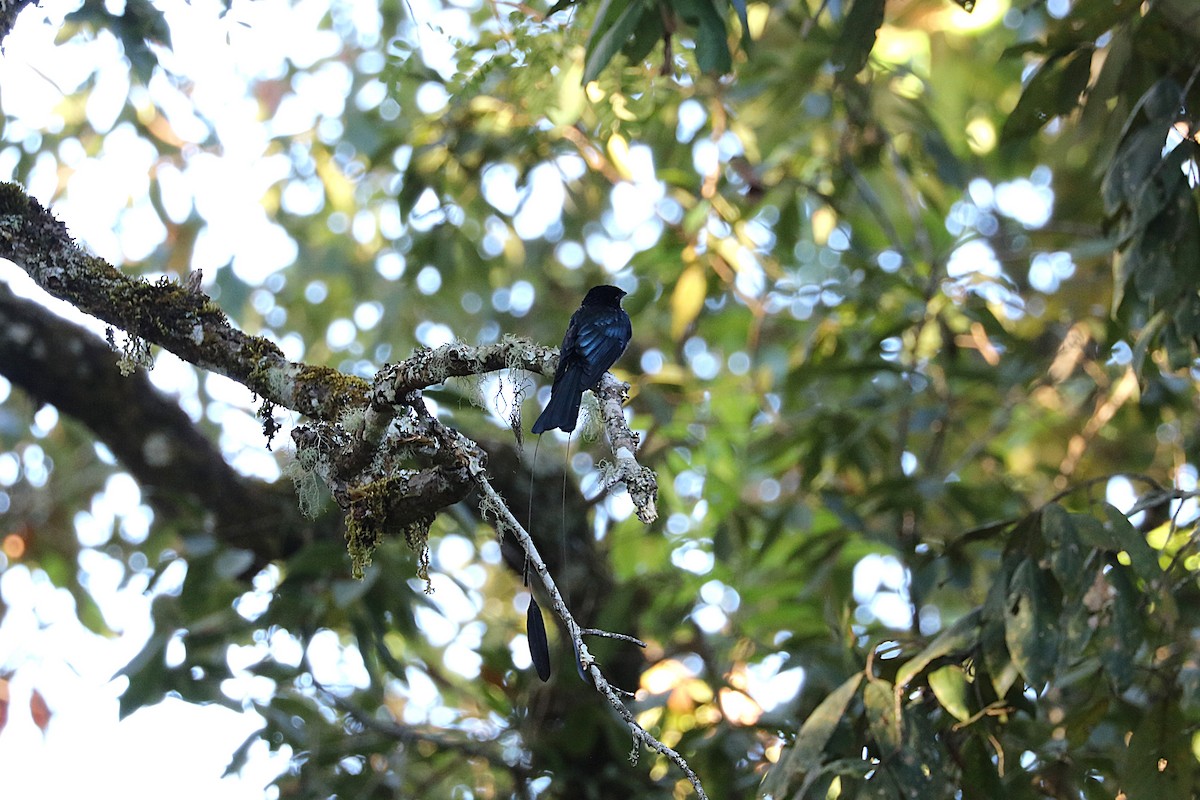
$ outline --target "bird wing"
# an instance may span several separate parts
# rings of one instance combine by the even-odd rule
[[[628,315],[619,308],[598,309],[591,307],[578,311],[569,327],[567,337],[570,341],[564,343],[564,354],[571,365],[578,364],[581,369],[582,377],[581,386],[589,389],[611,367],[624,351],[631,337],[631,325]]]
[[[619,306],[611,307],[585,304],[572,315],[560,349],[560,358],[551,390],[551,398],[532,428],[534,434],[556,428],[569,432],[576,426],[582,392],[595,385],[603,374],[623,352],[632,336],[631,323],[628,316]]]

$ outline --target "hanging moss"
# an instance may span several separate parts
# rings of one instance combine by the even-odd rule
[[[403,535],[406,542],[418,557],[417,575],[426,582],[426,592],[431,590],[429,575],[430,555],[427,538],[434,515],[420,515],[415,518],[398,521],[390,519],[389,502],[393,497],[408,495],[409,474],[403,474],[370,482],[351,491],[345,536],[352,567],[352,575],[359,580],[363,577],[365,568],[371,564],[374,552],[388,533]]]

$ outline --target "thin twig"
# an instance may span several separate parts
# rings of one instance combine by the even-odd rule
[[[459,752],[464,755],[483,759],[495,766],[511,769],[513,765],[504,760],[496,750],[488,747],[482,742],[452,737],[436,731],[425,730],[408,725],[381,719],[369,713],[322,685],[316,683],[316,687],[330,704],[362,725],[365,729],[405,744],[411,744],[417,742],[426,742],[440,749]]]
[[[555,612],[563,622],[578,654],[581,664],[592,678],[592,683],[629,727],[636,741],[671,760],[685,775],[701,800],[708,800],[699,778],[680,754],[657,739],[640,725],[618,695],[617,690],[608,681],[583,642],[584,629],[577,623],[564,601],[548,569],[529,534],[513,515],[505,501],[495,490],[481,467],[473,473],[477,488],[484,500],[481,505],[492,518],[498,531],[512,535],[521,547],[534,570],[539,577]],[[443,427],[448,445],[461,436],[458,432]],[[599,635],[595,630],[588,629],[588,634]],[[627,638],[620,635],[604,634],[616,638]]]
[[[1129,480],[1144,483],[1152,487],[1152,490],[1159,492],[1163,491],[1162,485],[1153,477],[1144,473],[1130,472],[1118,472],[1091,478],[1082,482],[1068,487],[1055,494],[1040,507],[1043,507],[1055,503],[1076,492],[1089,489],[1097,485],[1104,484],[1116,477],[1123,477]]]
[[[581,628],[580,633],[583,635],[590,635],[624,641],[634,644],[644,649],[647,647],[645,642],[633,636],[592,628]]]

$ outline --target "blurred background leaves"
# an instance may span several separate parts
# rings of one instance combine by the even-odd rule
[[[582,622],[643,637],[647,652],[602,640],[593,649],[646,727],[687,757],[713,797],[1193,796],[1197,707],[1195,498],[1198,214],[1196,204],[1197,23],[1187,2],[979,2],[970,14],[952,2],[613,3],[556,6],[345,4],[192,9],[226,21],[201,61],[188,60],[200,26],[174,6],[158,16],[84,5],[64,20],[58,46],[91,62],[46,107],[5,105],[0,165],[57,210],[100,255],[148,277],[204,269],[204,287],[242,328],[277,339],[290,357],[365,375],[418,347],[516,334],[553,344],[588,286],[615,281],[627,290],[635,337],[616,374],[631,383],[630,414],[659,481],[661,522],[647,531],[597,477],[598,444],[573,445],[563,514],[558,439],[544,441],[534,483],[534,535]],[[628,764],[629,736],[573,672],[561,635],[550,625],[554,678],[543,687],[528,666],[521,579],[470,501],[434,522],[431,596],[404,542],[385,542],[363,582],[352,581],[333,513],[308,526],[288,508],[234,530],[213,523],[198,488],[128,481],[104,441],[10,376],[0,415],[5,587],[36,579],[70,591],[80,621],[109,635],[113,586],[152,597],[153,625],[123,674],[123,714],[168,696],[256,711],[265,727],[233,755],[236,771],[263,745],[291,759],[278,790],[291,796],[686,797],[680,775],[655,758]],[[249,394],[161,355],[153,379],[221,449],[230,471],[265,493],[287,455],[265,451]],[[503,422],[520,388],[527,419],[538,393],[530,376],[504,373],[431,390],[438,412],[489,451],[492,476],[519,515],[529,506],[529,472]],[[281,544],[263,565],[256,540]]]

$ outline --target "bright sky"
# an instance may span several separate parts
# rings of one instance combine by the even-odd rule
[[[281,75],[285,58],[305,68],[336,52],[347,37],[372,46],[383,34],[375,0],[339,0],[338,31],[318,29],[330,0],[235,0],[224,18],[217,0],[159,2],[175,35],[162,63],[195,84],[187,97],[160,73],[147,89],[130,89],[127,67],[111,34],[53,47],[62,18],[76,6],[68,0],[45,0],[24,13],[0,60],[0,103],[8,121],[0,146],[0,179],[10,179],[20,152],[39,153],[27,189],[46,203],[98,254],[117,263],[145,258],[166,234],[149,200],[149,174],[156,169],[168,215],[182,221],[194,207],[209,223],[195,251],[209,281],[225,262],[249,285],[265,285],[297,256],[296,246],[258,202],[263,193],[290,173],[288,158],[268,151],[269,137],[311,129],[333,142],[350,82],[349,67],[329,61],[301,82],[264,127],[258,102],[246,94],[247,80]],[[15,670],[7,725],[0,734],[0,796],[86,797],[119,793],[123,798],[256,798],[287,761],[259,745],[242,776],[220,778],[233,750],[261,723],[256,715],[169,701],[118,722],[117,700],[124,684],[109,679],[139,650],[150,633],[146,581],[136,576],[123,588],[124,567],[96,549],[88,549],[80,564],[109,624],[120,636],[103,640],[79,625],[70,595],[19,564],[0,572],[0,595],[7,607],[0,629],[0,670]],[[990,246],[968,234],[985,230],[1002,214],[1032,229],[1046,223],[1054,200],[1047,168],[996,187],[978,178],[946,222],[964,241],[949,263],[950,277],[1022,314]],[[194,419],[204,412],[223,426],[222,448],[238,470],[273,480],[280,474],[275,457],[263,451],[248,392],[222,377],[197,375],[170,355],[162,355],[151,377],[158,386],[177,395]],[[451,535],[436,545],[435,565],[456,572],[468,590],[433,576],[440,613],[421,611],[424,628],[464,675],[477,671],[483,564],[499,561],[494,549]],[[585,243],[588,255],[617,274],[635,252],[656,242],[670,213],[648,149],[634,145],[627,162],[642,179],[616,187],[607,236]],[[488,171],[483,194],[502,213],[525,208],[513,222],[519,236],[536,237],[561,213],[563,181],[584,168],[570,160],[532,172],[528,188],[545,201],[521,205],[515,170],[499,166]],[[135,482],[119,474],[76,520],[76,532],[85,547],[101,547],[115,525],[129,542],[145,536],[149,516]],[[363,684],[361,662],[332,635],[318,637],[306,655],[285,631],[257,648],[234,648],[228,657],[235,668],[261,658],[265,651],[291,664],[306,656],[323,683]],[[875,618],[898,628],[909,625],[908,576],[895,558],[873,555],[855,570],[854,591],[866,623]],[[181,167],[159,164],[155,149],[116,119],[127,98],[139,107],[164,109],[176,134],[198,142],[212,129],[222,145],[217,153],[196,152]],[[425,22],[413,42],[436,69],[452,70],[453,39],[471,39],[468,13],[426,0],[411,0],[414,15]],[[84,110],[91,127],[108,134],[95,157],[70,140],[53,153],[42,150],[40,130],[62,130],[62,96],[76,91],[96,68],[95,87]],[[748,670],[745,690],[767,710],[796,694],[804,673],[773,657]],[[713,579],[702,586],[693,619],[705,630],[718,631],[741,603],[736,589]],[[701,498],[691,518],[679,513],[667,521],[667,534],[681,538],[672,562],[701,576],[712,570],[712,555],[683,536],[706,512]],[[1075,270],[1068,253],[1045,253],[1032,259],[1030,283],[1050,293]],[[416,672],[409,675],[409,723],[439,718],[437,689]],[[335,350],[381,319],[379,304],[365,303],[326,333]],[[694,166],[702,174],[741,149],[730,133],[716,142],[700,136],[693,147]],[[36,474],[39,448],[30,446],[18,464],[14,454],[0,454],[0,488]],[[76,321],[87,317],[45,299],[17,269],[0,262],[0,278]],[[766,292],[765,275],[748,249],[739,272],[739,290],[752,296]],[[705,122],[703,107],[690,101],[680,108],[678,137],[687,142]],[[697,337],[684,351],[701,378],[722,366]],[[536,300],[533,285],[521,281],[492,303],[530,309]],[[29,717],[29,697],[35,687],[49,704],[53,717],[44,735]],[[251,619],[272,588],[269,573],[238,607]],[[312,201],[311,188],[295,180],[282,195],[284,204],[297,211]],[[675,482],[679,496],[702,498],[704,476],[686,471]],[[431,321],[416,332],[420,341],[433,347],[454,335],[448,327]],[[226,687],[231,698],[262,696],[263,687],[245,676]],[[385,98],[381,83],[350,101],[377,104]],[[437,291],[437,270],[417,278],[420,290]],[[607,512],[618,517],[629,513],[627,498],[618,495]],[[514,663],[528,666],[527,650],[518,638],[513,645]],[[284,339],[289,357],[302,358],[304,342]],[[797,316],[838,300],[816,296]],[[1129,507],[1128,487],[1116,485],[1110,496]],[[216,401],[201,408],[198,379]],[[63,170],[71,175],[63,197],[56,192]],[[400,225],[385,214],[368,224]],[[381,260],[381,274],[404,268]],[[0,378],[0,403],[11,390]],[[38,422],[48,431],[55,421],[48,416]],[[382,63],[358,64],[369,73]]]

